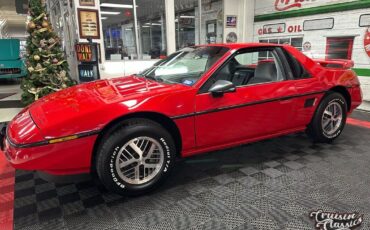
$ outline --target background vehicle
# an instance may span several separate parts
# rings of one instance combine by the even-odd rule
[[[21,59],[20,54],[20,41],[17,39],[0,39],[0,79],[5,78],[17,78],[26,76],[27,73],[24,61]]]
[[[108,189],[123,194],[139,194],[153,189],[163,181],[174,166],[175,157],[185,157],[296,132],[306,131],[315,141],[331,142],[341,134],[345,125],[347,114],[353,111],[362,101],[360,85],[355,73],[349,69],[348,61],[337,60],[333,63],[312,60],[289,45],[253,44],[240,44],[214,45],[188,48],[177,52],[138,75],[109,80],[102,80],[76,86],[43,98],[24,110],[7,126],[4,144],[4,151],[11,164],[18,168],[30,170],[38,170],[48,174],[68,176],[75,174],[95,172]]]

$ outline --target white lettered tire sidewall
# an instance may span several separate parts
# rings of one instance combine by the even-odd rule
[[[97,171],[100,179],[107,189],[123,195],[139,195],[150,191],[162,183],[168,175],[174,166],[176,153],[176,148],[171,136],[163,127],[156,123],[149,122],[145,122],[142,124],[140,123],[123,127],[111,135],[103,145],[98,154]],[[119,154],[120,149],[128,142],[139,137],[147,137],[155,139],[161,146],[163,150],[164,158],[162,166],[157,175],[146,183],[140,184],[130,184],[124,181],[119,175],[117,171],[115,162]]]

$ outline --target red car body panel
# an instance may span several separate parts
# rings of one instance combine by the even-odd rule
[[[240,49],[275,45],[254,43],[246,44],[219,45],[231,49],[209,69],[193,87],[179,84],[163,84],[140,77],[131,76],[108,80],[101,80],[76,86],[44,97],[25,109],[9,123],[4,151],[10,163],[17,168],[29,170],[38,170],[57,175],[66,175],[90,172],[95,143],[100,132],[112,122],[123,117],[149,113],[162,115],[174,121],[179,131],[181,139],[181,156],[186,157],[205,152],[224,148],[294,132],[305,130],[322,98],[328,90],[340,86],[347,90],[351,98],[350,112],[362,103],[362,96],[359,82],[355,73],[344,66],[338,69],[324,67],[319,63],[309,58],[290,46],[281,46],[303,65],[312,77],[308,78],[239,87],[235,93],[226,94],[221,97],[214,97],[209,93],[198,94],[199,89],[214,72],[235,52]],[[80,136],[81,138],[55,143],[47,143],[56,138],[68,137],[72,135]],[[313,100],[313,105],[309,107],[304,106],[307,100]]]

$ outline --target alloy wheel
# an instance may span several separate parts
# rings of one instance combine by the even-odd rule
[[[341,105],[337,102],[331,102],[325,109],[322,118],[322,123],[321,121],[323,131],[326,135],[330,136],[334,134],[339,130],[342,123],[343,117],[343,110]]]
[[[127,183],[135,185],[140,185],[150,181],[160,172],[162,167],[164,163],[164,151],[162,146],[155,139],[148,137],[137,137],[127,142],[119,151],[116,158],[115,165],[117,172],[121,179]]]

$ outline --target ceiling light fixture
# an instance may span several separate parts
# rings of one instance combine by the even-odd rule
[[[106,20],[108,18],[106,17],[101,17],[102,20]]]
[[[125,8],[132,9],[133,7],[133,5],[123,4],[106,3],[101,3],[100,6],[101,7],[116,8]]]
[[[100,14],[103,15],[118,15],[121,13],[119,12],[114,12],[104,11],[100,11]]]

